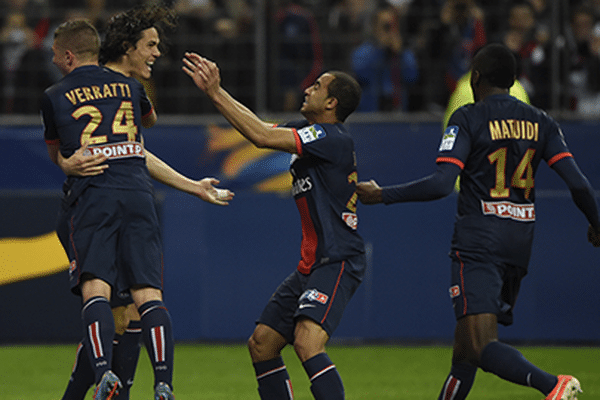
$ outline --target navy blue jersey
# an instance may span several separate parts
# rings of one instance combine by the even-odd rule
[[[91,153],[101,152],[108,156],[109,167],[102,174],[91,177],[68,177],[64,190],[75,196],[89,186],[152,191],[152,187],[142,144],[142,116],[152,112],[152,106],[142,86],[138,81],[106,68],[95,66],[84,66],[76,69],[46,90],[42,99],[41,109],[45,130],[44,135],[47,143],[59,143],[62,156],[68,158],[87,141]]]
[[[542,159],[550,165],[566,157],[572,157],[558,124],[544,112],[524,103],[509,95],[494,95],[486,97],[483,101],[461,107],[451,117],[442,139],[436,161],[457,164],[462,170],[460,177],[460,192],[458,198],[457,220],[453,240],[453,250],[466,251],[486,257],[491,255],[499,261],[526,268],[530,257],[535,217],[535,174]]]
[[[345,260],[354,255],[364,253],[364,242],[357,232],[357,197],[356,192],[357,172],[353,140],[342,124],[317,124],[311,125],[305,121],[285,125],[294,129],[297,147],[297,154],[293,155],[290,169],[293,177],[293,195],[301,217],[302,229],[301,259],[297,268],[301,273],[308,274],[313,269],[325,264]]]

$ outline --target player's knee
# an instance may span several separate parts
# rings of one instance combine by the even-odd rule
[[[247,344],[253,362],[257,362],[269,360],[278,357],[282,348],[286,345],[285,339],[281,335],[271,328],[265,325],[259,324],[255,329],[252,335],[248,340]]]
[[[247,344],[251,357],[254,362],[262,361],[266,359],[265,353],[267,352],[267,345],[266,347],[267,339],[266,334],[257,328],[252,335],[248,340]]]
[[[247,346],[251,354],[257,350],[258,344],[254,336],[254,334],[251,336],[250,336],[247,342]]]
[[[297,326],[296,333],[293,345],[295,351],[300,360],[303,362],[313,357],[318,354],[325,352],[325,346],[328,340],[328,336],[324,330],[319,326],[313,323],[309,323],[306,327]]]
[[[455,344],[453,359],[454,362],[461,362],[466,361],[473,365],[478,366],[483,350],[489,343],[485,341],[469,341],[459,345]]]
[[[306,338],[298,338],[294,341],[293,345],[295,352],[300,360],[303,362],[321,353],[325,352],[325,346],[322,342],[310,339],[305,337]]]

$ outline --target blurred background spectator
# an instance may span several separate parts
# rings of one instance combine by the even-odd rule
[[[435,61],[423,65],[423,71],[430,83],[429,89],[432,93],[428,107],[434,110],[444,110],[450,95],[454,90],[458,81],[470,68],[471,61],[475,53],[488,42],[484,22],[484,11],[478,7],[474,0],[446,0],[439,10],[437,23],[433,28],[426,43],[429,58]]]
[[[555,113],[591,116],[598,114],[598,45],[600,0],[223,0],[0,0],[0,111],[4,114],[37,114],[39,93],[60,77],[51,61],[50,46],[54,29],[64,20],[76,16],[91,19],[102,33],[103,24],[115,13],[143,3],[157,1],[172,6],[178,14],[178,25],[175,30],[166,32],[165,51],[154,67],[153,81],[144,82],[161,114],[214,114],[214,107],[190,85],[189,78],[181,72],[181,59],[185,51],[195,51],[219,63],[225,87],[237,98],[257,112],[297,111],[302,101],[301,92],[321,73],[332,68],[356,73],[365,90],[365,98],[360,110],[418,112],[441,117],[459,78],[468,72],[473,54],[487,42],[502,42],[509,46],[519,58],[519,81],[526,90],[533,104]],[[393,15],[393,39],[383,39],[385,24],[376,25],[374,17],[382,8],[389,19]]]
[[[526,90],[533,105],[546,109],[550,106],[549,85],[550,80],[549,71],[549,56],[548,45],[549,35],[545,28],[538,26],[536,18],[536,10],[528,0],[515,1],[509,8],[508,16],[505,28],[496,40],[503,43],[514,52],[518,62],[518,80]]]
[[[373,13],[378,5],[378,1],[362,0],[336,0],[327,12],[326,37],[329,39],[323,43],[325,62],[330,69],[349,70],[350,66],[351,54],[354,48],[360,44],[364,39],[368,37],[372,29],[371,22]]]
[[[372,24],[373,28],[372,37],[357,47],[352,54],[352,69],[363,90],[362,96],[358,111],[387,111],[398,110],[407,111],[409,107],[409,87],[417,82],[419,75],[418,63],[414,52],[407,46],[400,31],[400,25],[399,16],[395,8],[388,6],[375,11]]]
[[[570,20],[569,30],[567,34],[568,62],[567,81],[569,89],[568,107],[584,116],[600,116],[600,26],[592,7],[585,5],[580,5],[573,10]]]
[[[2,25],[0,29],[0,45],[2,69],[2,77],[0,81],[2,85],[1,97],[2,109],[4,113],[24,113],[34,111],[27,109],[26,105],[30,100],[30,89],[37,90],[40,76],[29,70],[33,68],[39,68],[40,60],[38,56],[42,40],[49,28],[48,18],[44,14],[46,4],[42,1],[35,2],[24,0],[7,0],[2,6]],[[41,85],[51,82],[45,80]]]
[[[276,101],[270,105],[276,111],[297,111],[303,97],[303,91],[313,83],[323,71],[323,55],[320,31],[314,14],[311,9],[303,5],[300,0],[280,0],[274,16],[275,25],[271,34],[269,47],[273,49],[273,56],[271,64],[276,70],[272,71],[271,76],[278,77],[278,84],[271,87],[279,89],[271,93],[271,97]]]

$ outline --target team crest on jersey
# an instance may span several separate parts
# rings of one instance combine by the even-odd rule
[[[298,130],[297,132],[303,144],[305,144],[324,138],[326,135],[324,130],[320,126],[315,124]]]
[[[325,294],[320,292],[316,289],[309,289],[304,292],[301,296],[298,303],[302,303],[303,300],[307,300],[309,302],[316,301],[322,304],[326,304],[328,300],[329,296]]]
[[[453,285],[455,286],[450,287],[449,292],[451,298],[455,298],[459,296],[460,294],[460,289],[458,285]]]
[[[452,125],[454,126],[448,126],[445,131],[443,135],[441,143],[438,151],[443,151],[452,150],[456,139],[457,134],[459,130],[458,126]]]
[[[344,221],[351,229],[356,230],[357,228],[358,221],[357,216],[355,213],[345,212],[343,213],[342,214],[342,218]]]

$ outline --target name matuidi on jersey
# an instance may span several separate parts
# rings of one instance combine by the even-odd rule
[[[78,103],[83,103],[89,101],[107,98],[116,97],[131,98],[131,89],[127,83],[115,82],[116,83],[104,84],[102,87],[95,85],[89,87],[85,86],[73,89],[65,93],[65,95],[70,102],[74,105]]]
[[[490,135],[492,140],[517,139],[534,141],[538,141],[539,135],[539,123],[535,123],[525,120],[507,119],[505,120],[499,120],[489,121],[489,127]]]

